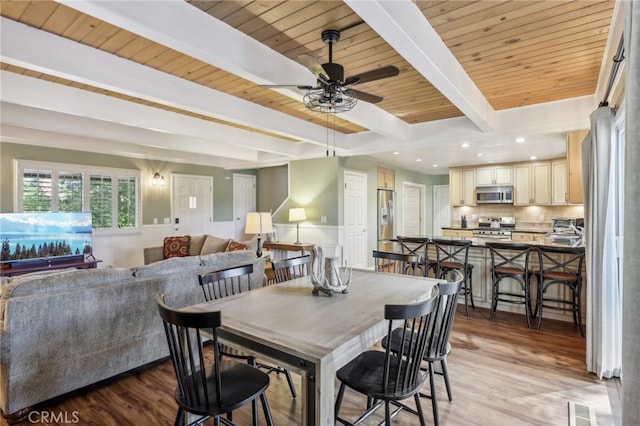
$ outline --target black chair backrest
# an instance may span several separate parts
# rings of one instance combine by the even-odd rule
[[[406,349],[400,353],[394,353],[387,344],[385,355],[385,365],[381,392],[388,395],[401,395],[409,393],[422,385],[422,381],[419,377],[421,364],[427,349],[429,340],[429,333],[433,326],[433,314],[436,308],[438,298],[435,290],[435,296],[427,300],[418,303],[405,305],[385,305],[384,315],[388,323],[388,336],[401,325],[403,330],[400,334],[399,345]]]
[[[427,237],[415,237],[397,236],[396,240],[400,243],[401,253],[414,254],[420,255],[423,260],[427,258],[428,250],[428,246],[431,239]]]
[[[279,283],[295,279],[296,278],[307,276],[310,274],[311,264],[311,256],[309,255],[300,256],[286,259],[277,260],[272,262],[272,267],[275,278],[275,282]]]
[[[221,311],[209,312],[186,312],[172,309],[164,303],[164,295],[160,292],[157,296],[157,304],[160,316],[163,322],[165,332],[178,385],[179,394],[176,398],[181,406],[191,412],[207,414],[212,402],[216,402],[220,407],[222,396],[220,373],[217,363],[212,363],[215,380],[207,380],[207,374],[211,369],[205,361],[205,356],[202,343],[204,336],[200,334],[202,329],[206,329],[207,333],[212,333],[214,344],[210,346],[212,353],[211,361],[217,359],[217,330],[221,325]]]
[[[460,271],[452,270],[446,275],[447,282],[438,284],[439,295],[436,310],[436,318],[429,337],[429,346],[424,358],[434,361],[442,359],[447,356],[449,338],[455,316],[458,298],[464,279],[463,275]]]
[[[550,278],[553,278],[559,274],[575,274],[577,279],[581,279],[585,256],[585,247],[569,247],[547,246],[535,246],[538,253],[539,268],[542,272],[543,280],[545,275],[550,275]]]
[[[445,262],[468,263],[468,252],[472,242],[471,240],[456,240],[434,239],[432,240],[436,247],[436,261],[439,263]]]
[[[374,250],[372,254],[374,259],[375,267],[375,271],[402,274],[406,274],[415,275],[416,270],[421,261],[421,256],[416,254],[399,253]]]
[[[528,244],[496,242],[488,242],[484,245],[489,248],[490,251],[493,268],[508,268],[523,269],[523,271],[528,271],[529,267],[529,254],[534,247]]]
[[[209,301],[251,290],[251,275],[253,272],[253,264],[246,264],[209,272],[199,275],[199,281],[205,296],[205,300]]]

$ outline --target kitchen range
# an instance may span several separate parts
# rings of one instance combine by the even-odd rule
[[[511,239],[511,235],[516,226],[515,217],[481,217],[478,221],[478,227],[473,230],[473,237],[478,238],[507,239]]]

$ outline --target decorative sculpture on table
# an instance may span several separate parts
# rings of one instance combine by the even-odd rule
[[[336,292],[348,293],[348,285],[351,278],[352,268],[340,265],[340,259],[337,257],[329,256],[325,257],[322,248],[316,245],[313,250],[314,252],[314,259],[311,274],[311,281],[314,287],[312,292],[315,296],[322,292],[331,297]]]

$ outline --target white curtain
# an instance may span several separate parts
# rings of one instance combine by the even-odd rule
[[[622,426],[637,425],[640,418],[640,319],[638,313],[640,302],[640,262],[637,257],[640,252],[640,173],[638,167],[640,161],[640,1],[625,2],[626,14],[625,36],[626,68],[625,93],[626,114],[625,127],[626,148],[625,153],[626,168],[625,179],[625,230],[624,251],[626,255],[624,261],[624,293],[623,344],[622,401]]]
[[[621,235],[623,200],[619,195],[623,186],[620,159],[618,152],[620,146],[614,121],[614,110],[602,105],[591,114],[591,130],[582,143],[583,164],[585,180],[585,224],[587,279],[584,289],[587,293],[587,370],[597,374],[599,378],[620,377],[622,350],[622,271],[619,237]]]

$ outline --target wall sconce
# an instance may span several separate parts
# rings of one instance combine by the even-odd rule
[[[155,172],[152,179],[152,185],[154,186],[158,186],[162,187],[165,185],[165,181],[164,176],[162,176],[157,172]]]
[[[261,235],[265,233],[267,234],[273,232],[273,230],[271,214],[267,212],[249,212],[246,217],[245,232],[247,234],[253,234],[257,235],[257,248],[256,253],[257,257],[262,257],[262,252]]]
[[[295,244],[301,244],[299,237],[299,225],[300,221],[303,221],[307,219],[305,209],[303,208],[291,208],[289,211],[289,222],[296,222],[296,234],[297,238]]]

